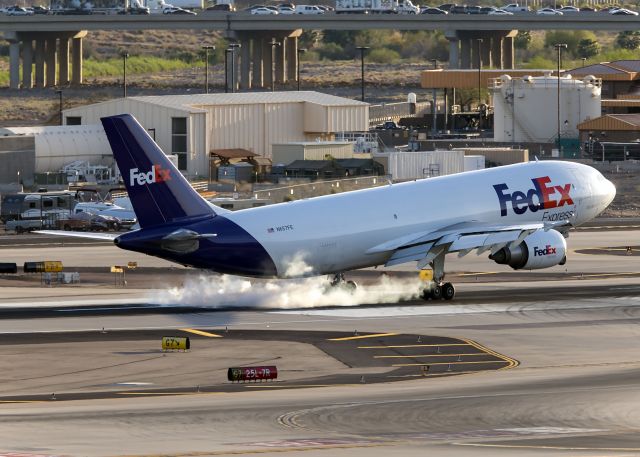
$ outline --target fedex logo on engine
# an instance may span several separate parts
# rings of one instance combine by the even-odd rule
[[[570,195],[571,184],[557,185],[551,185],[551,180],[548,176],[531,179],[534,187],[526,192],[520,191],[509,192],[509,188],[505,183],[499,184],[493,186],[497,194],[500,204],[501,216],[507,216],[507,204],[510,203],[514,213],[518,215],[524,214],[528,209],[532,212],[536,212],[541,209],[548,209],[560,207],[566,205],[573,205],[574,203]]]
[[[138,185],[142,185],[163,182],[171,180],[170,169],[164,169],[159,165],[153,165],[150,171],[146,172],[139,172],[139,168],[134,168],[130,170],[130,186]]]
[[[538,248],[537,246],[533,248],[534,254],[534,256],[544,256],[556,254],[556,248],[551,246],[552,245],[547,245],[543,248]]]

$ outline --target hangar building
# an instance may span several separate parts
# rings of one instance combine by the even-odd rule
[[[100,117],[125,113],[133,114],[167,154],[177,154],[179,168],[189,177],[208,177],[210,172],[210,157],[220,150],[229,149],[242,149],[271,159],[273,144],[323,140],[333,140],[336,132],[368,130],[369,104],[312,91],[279,92],[153,96],[128,97],[65,110],[63,116],[66,125],[100,124]]]

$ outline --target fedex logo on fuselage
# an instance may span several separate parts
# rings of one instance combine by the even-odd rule
[[[153,165],[150,171],[146,172],[139,172],[139,168],[134,168],[130,170],[130,186],[139,185],[150,184],[154,183],[165,182],[171,180],[170,169],[164,169],[159,165]]]
[[[556,248],[551,246],[552,245],[547,245],[543,248],[538,248],[536,245],[533,249],[534,252],[534,256],[544,256],[556,254]]]
[[[520,191],[508,192],[509,188],[505,183],[499,184],[493,186],[497,194],[500,204],[501,216],[507,216],[507,203],[510,203],[514,213],[518,215],[524,214],[528,209],[532,212],[536,212],[541,209],[548,209],[560,207],[566,205],[573,205],[574,203],[570,195],[571,184],[557,185],[549,185],[551,180],[548,176],[531,179],[534,187],[526,192]]]

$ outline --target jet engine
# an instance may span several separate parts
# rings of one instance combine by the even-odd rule
[[[566,242],[562,234],[555,230],[538,230],[528,236],[518,245],[514,247],[506,246],[495,253],[489,256],[489,258],[499,264],[503,264],[508,265],[515,270],[524,269],[528,270],[548,268],[557,265],[564,265],[566,262]]]

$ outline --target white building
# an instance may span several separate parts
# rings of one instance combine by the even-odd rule
[[[24,127],[12,127],[0,128],[0,136],[7,137],[20,136],[33,137],[35,150],[35,173],[57,172],[70,163],[78,161],[88,162],[94,165],[102,165],[111,166],[113,162],[112,152],[104,131],[101,125],[76,125],[72,126],[46,126]]]
[[[126,113],[134,115],[166,153],[177,155],[180,169],[188,176],[208,177],[210,168],[209,158],[211,153],[223,149],[245,149],[255,154],[271,158],[272,145],[279,143],[325,140],[332,140],[336,132],[349,131],[364,131],[368,129],[368,104],[361,102],[316,92],[280,92],[154,96],[130,97],[64,110],[65,124],[99,124],[101,117]]]
[[[558,128],[558,81],[560,84],[560,133],[563,138],[578,138],[578,124],[589,119],[599,117],[601,113],[601,81],[593,76],[587,76],[581,80],[573,79],[569,74],[559,79],[548,72],[544,76],[516,78],[504,75],[497,79],[490,85],[493,97],[494,115],[494,139],[498,142],[539,142],[548,143],[556,141]]]

